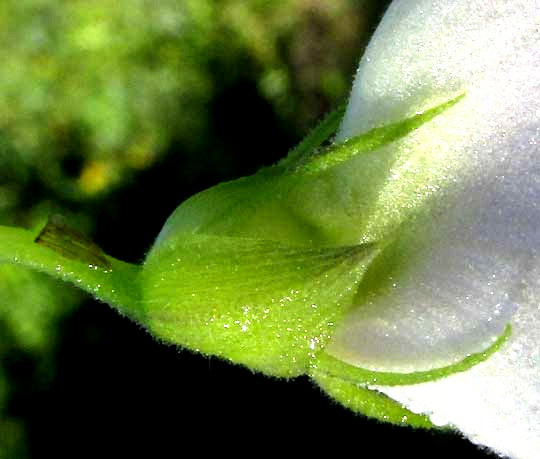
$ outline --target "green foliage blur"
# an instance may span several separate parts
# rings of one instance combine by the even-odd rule
[[[303,130],[325,109],[333,106],[347,94],[356,55],[364,40],[362,31],[366,17],[361,3],[343,0],[330,2],[297,0],[251,1],[170,0],[92,1],[51,2],[44,0],[4,0],[0,20],[0,144],[2,172],[22,187],[29,173],[35,173],[61,196],[76,200],[107,192],[141,170],[152,166],[164,153],[172,141],[194,144],[209,130],[206,109],[221,87],[244,73],[257,85],[260,96],[271,104],[277,116],[294,129]],[[1,211],[17,208],[17,192],[2,184]],[[77,163],[76,170],[67,170],[70,163]]]
[[[39,228],[50,213],[60,213],[107,248],[107,236],[98,227],[124,206],[125,196],[152,175],[179,163],[178,179],[190,185],[168,200],[164,215],[189,194],[210,183],[244,173],[286,155],[286,149],[258,158],[256,154],[234,157],[234,152],[245,138],[247,149],[256,150],[249,142],[282,135],[282,144],[291,147],[322,114],[346,100],[358,58],[387,2],[348,0],[159,0],[105,0],[52,2],[48,0],[2,0],[0,11],[0,224]],[[0,277],[0,458],[31,457],[20,400],[30,391],[46,390],[54,376],[54,355],[58,348],[57,335],[61,320],[73,312],[83,297],[74,289],[17,267],[1,266]],[[134,195],[160,201],[161,197],[144,190]],[[142,247],[126,257],[141,260],[144,251]],[[156,231],[164,221],[156,221],[147,231]],[[204,168],[211,170],[207,179],[199,179]],[[254,125],[258,129],[253,136],[248,132]],[[121,238],[111,230],[111,240]],[[120,248],[114,256],[126,255]]]

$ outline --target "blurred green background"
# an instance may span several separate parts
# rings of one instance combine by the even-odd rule
[[[319,0],[95,0],[91,1],[1,0],[0,11],[0,224],[38,228],[52,212],[63,214],[71,224],[88,233],[108,254],[132,262],[141,261],[168,215],[187,197],[216,183],[250,173],[283,157],[320,117],[346,99],[359,57],[389,1]],[[287,383],[252,374],[245,369],[161,345],[136,326],[74,288],[17,267],[2,265],[0,269],[0,458],[126,456],[144,451],[152,457],[175,456],[198,445],[228,448],[291,444],[304,449],[318,445],[319,435],[331,443],[348,442],[353,434],[368,446],[389,434],[402,451],[413,448],[416,456],[441,450],[454,442],[470,454],[478,452],[455,437],[412,432],[368,421],[332,403],[306,380]]]

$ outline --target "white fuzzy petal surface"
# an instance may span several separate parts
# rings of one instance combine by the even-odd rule
[[[507,320],[511,320],[514,332],[510,341],[500,352],[471,370],[438,381],[412,386],[377,388],[416,411],[430,413],[435,423],[451,423],[473,441],[515,458],[540,458],[540,43],[540,5],[539,1],[427,0],[396,0],[389,8],[360,63],[347,113],[337,139],[344,139],[392,121],[397,121],[466,90],[466,99],[408,137],[387,147],[395,156],[386,181],[378,193],[371,228],[365,229],[368,240],[387,234],[388,228],[405,225],[412,214],[422,235],[408,266],[404,266],[388,283],[396,283],[396,290],[374,291],[337,343],[342,346],[334,354],[351,353],[345,360],[398,371],[427,366],[430,359],[454,359],[462,353],[479,346]],[[502,321],[488,321],[497,303],[504,304]],[[473,332],[485,326],[483,339],[475,340]],[[487,286],[493,274],[498,279],[491,290]],[[451,344],[461,336],[465,345]],[[437,340],[437,331],[442,329],[442,339]],[[434,339],[426,340],[426,329]],[[498,322],[495,328],[485,324]]]

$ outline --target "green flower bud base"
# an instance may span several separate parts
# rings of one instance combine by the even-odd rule
[[[303,374],[318,351],[322,349],[331,337],[333,327],[351,304],[356,290],[370,259],[376,251],[375,247],[364,245],[334,248],[318,248],[311,246],[288,246],[274,241],[220,236],[192,235],[182,234],[151,252],[145,264],[142,287],[146,297],[143,322],[153,334],[167,341],[177,343],[207,354],[222,356],[270,375],[291,377]]]
[[[353,198],[369,192],[369,183],[355,184],[355,169],[348,173],[351,182],[342,184],[343,171],[360,158],[377,161],[377,149],[407,135],[459,101],[460,96],[398,123],[380,127],[340,144],[323,145],[339,124],[343,111],[339,110],[330,116],[281,162],[252,176],[216,186],[187,200],[169,218],[142,266],[128,264],[106,255],[91,241],[59,220],[52,219],[38,235],[19,228],[0,227],[0,262],[20,264],[75,284],[145,327],[157,339],[209,355],[215,355],[272,376],[289,377],[307,374],[333,397],[353,410],[392,423],[432,427],[427,416],[415,414],[370,387],[373,383],[412,384],[466,370],[498,350],[510,333],[510,328],[486,350],[447,367],[409,374],[373,372],[352,366],[326,353],[325,348],[332,339],[336,325],[346,320],[346,313],[358,306],[364,275],[372,262],[393,241],[391,231],[387,240],[366,241],[361,237],[366,215],[355,211]]]

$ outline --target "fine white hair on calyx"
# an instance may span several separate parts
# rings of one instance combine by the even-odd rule
[[[444,346],[460,335],[460,330],[447,325],[447,315],[452,309],[452,293],[458,321],[469,326],[476,316],[480,330],[497,304],[506,304],[501,313],[504,320],[512,320],[513,335],[507,346],[490,359],[469,371],[437,381],[415,386],[377,388],[415,410],[432,414],[434,418],[454,425],[472,440],[515,458],[533,458],[540,452],[540,282],[540,222],[540,2],[529,0],[504,1],[462,0],[397,0],[389,7],[358,68],[349,106],[336,140],[343,140],[389,122],[397,121],[464,92],[466,96],[461,102],[402,140],[382,148],[381,155],[390,150],[394,158],[381,188],[366,233],[369,239],[387,236],[389,229],[402,226],[405,234],[408,220],[416,222],[422,239],[416,242],[412,267],[405,264],[386,281],[397,284],[396,290],[375,290],[369,300],[378,307],[372,313],[360,303],[347,326],[347,320],[337,336],[337,354],[357,364],[396,370],[428,366],[428,359],[453,359],[454,346]],[[425,342],[426,331],[442,330],[444,340]],[[384,355],[385,348],[410,350],[393,358]],[[460,280],[459,269],[464,262],[472,278]],[[378,310],[382,312],[383,328],[372,327]],[[372,352],[354,349],[372,338]],[[468,289],[473,302],[458,301]],[[491,275],[498,278],[492,289],[486,287]],[[416,307],[423,308],[423,314],[404,314]],[[354,330],[362,330],[363,338],[355,343]],[[437,315],[438,299],[445,303]],[[485,315],[478,316],[478,308],[485,307]],[[380,335],[386,325],[389,336]],[[473,339],[466,345],[481,345]],[[399,328],[392,335],[391,325]]]

